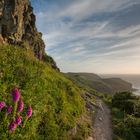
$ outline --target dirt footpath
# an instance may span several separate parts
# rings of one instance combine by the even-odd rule
[[[112,140],[112,129],[111,116],[110,111],[108,107],[101,99],[97,98],[97,107],[98,105],[96,117],[94,121],[94,127],[93,125],[94,130],[93,130],[94,132],[93,133],[94,137],[93,135],[93,140]]]

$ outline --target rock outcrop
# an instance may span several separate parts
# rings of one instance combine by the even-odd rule
[[[24,43],[22,42],[28,42],[29,44],[32,48],[38,58],[42,60],[43,58],[45,45],[42,39],[42,34],[38,32],[35,24],[36,18],[33,12],[33,9],[31,5],[29,0],[0,0],[0,43],[6,43],[20,45]]]
[[[10,44],[22,46],[24,47],[25,46],[28,44],[34,52],[35,56],[39,59],[48,62],[51,60],[51,63],[50,63],[53,68],[59,70],[56,65],[55,61],[50,56],[46,57],[45,50],[45,45],[43,40],[42,39],[42,33],[38,32],[35,24],[36,20],[36,18],[33,12],[33,9],[31,5],[30,0],[0,0],[0,44]]]

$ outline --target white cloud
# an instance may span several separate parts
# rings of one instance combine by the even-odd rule
[[[124,28],[115,32],[111,29],[116,27],[112,23],[112,18],[118,14],[116,14],[109,18],[102,21],[98,20],[98,17],[93,21],[81,21],[93,15],[98,16],[98,14],[115,12],[119,11],[126,8],[135,3],[140,3],[138,0],[116,0],[76,0],[63,7],[55,6],[50,10],[45,12],[41,12],[37,13],[37,19],[39,28],[44,32],[43,38],[46,44],[46,50],[48,54],[53,56],[62,71],[81,71],[101,73],[118,72],[125,72],[126,69],[131,72],[136,72],[140,71],[139,59],[140,49],[140,24],[135,26],[127,26]],[[46,28],[47,34],[45,31]]]

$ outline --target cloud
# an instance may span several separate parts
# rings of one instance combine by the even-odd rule
[[[135,72],[140,70],[140,65],[138,65],[139,59],[140,49],[140,19],[139,15],[140,11],[140,1],[138,0],[101,0],[100,2],[97,0],[64,0],[47,0],[49,1],[42,0],[42,5],[39,0],[35,5],[34,0],[32,0],[37,16],[37,25],[39,30],[43,32],[43,38],[46,44],[46,50],[49,55],[53,56],[62,71],[81,71],[103,73],[124,72],[124,67],[127,67],[128,72],[130,67],[135,67]],[[41,9],[38,7],[41,6]],[[132,73],[132,70],[129,71]]]

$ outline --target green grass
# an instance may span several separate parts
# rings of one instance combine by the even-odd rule
[[[135,96],[131,93],[127,92],[122,92],[124,93],[117,93],[112,99],[112,119],[114,134],[114,140],[139,140],[140,136],[140,109],[139,111],[140,105],[140,98]]]
[[[68,133],[75,125],[77,120],[84,111],[85,111],[84,102],[81,97],[80,94],[81,91],[69,80],[62,74],[51,68],[50,64],[42,62],[35,58],[30,49],[26,49],[15,46],[9,46],[11,45],[3,46],[1,44],[0,49],[0,101],[3,100],[7,102],[7,103],[11,103],[10,98],[10,94],[11,90],[15,85],[19,87],[21,91],[23,100],[24,100],[25,104],[31,103],[33,110],[33,115],[27,124],[25,128],[18,128],[13,134],[9,134],[7,130],[6,132],[2,128],[2,123],[0,123],[0,139],[15,139],[42,140],[46,139],[51,140],[58,140],[69,139]]]
[[[78,86],[83,87],[89,89],[95,90],[102,93],[111,94],[111,95],[116,93],[117,92],[128,91],[132,91],[132,85],[129,83],[119,78],[112,78],[104,79],[95,74],[91,73],[66,73],[65,75],[76,83]]]

